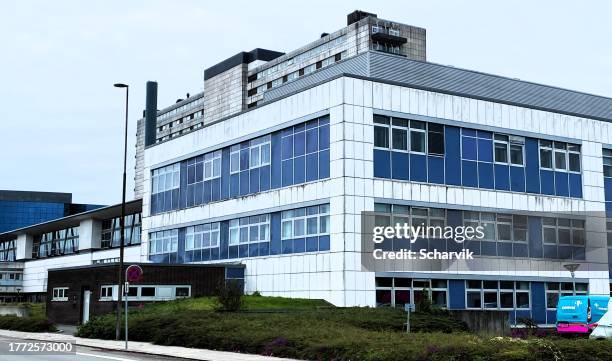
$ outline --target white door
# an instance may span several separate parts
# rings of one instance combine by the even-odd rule
[[[91,291],[89,290],[84,290],[83,297],[83,318],[82,323],[85,324],[89,320]]]

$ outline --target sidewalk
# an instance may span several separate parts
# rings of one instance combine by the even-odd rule
[[[219,361],[298,361],[296,360],[257,355],[236,353],[231,352],[171,346],[165,346],[155,345],[151,343],[143,342],[130,341],[128,352],[165,356],[196,360]],[[76,337],[60,333],[34,333],[4,330],[0,330],[0,336],[22,339],[45,341],[73,341],[77,345],[110,350],[124,351],[125,342],[123,341],[92,339]]]

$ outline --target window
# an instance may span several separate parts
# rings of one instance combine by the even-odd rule
[[[152,173],[152,194],[156,194],[170,190],[179,188],[180,178],[180,163],[175,163],[175,164],[153,170]]]
[[[15,240],[10,240],[8,241],[0,242],[0,262],[5,261],[11,262],[16,260],[15,255],[16,249]]]
[[[433,304],[439,307],[446,308],[448,304],[448,285],[447,280],[441,279],[422,279],[396,278],[376,277],[376,302],[377,306],[385,306],[402,307],[407,303],[417,303],[427,294]]]
[[[149,250],[150,255],[160,254],[171,253],[177,252],[178,248],[178,228],[173,230],[169,230],[150,233]]]
[[[585,230],[585,221],[578,219],[556,218],[546,217],[542,219],[542,224],[543,240],[545,244],[554,244],[569,245],[571,244],[580,246],[584,246],[586,237]]]
[[[204,181],[213,179],[221,177],[221,150],[206,154],[204,157],[204,173],[203,177]]]
[[[540,167],[546,169],[553,169],[557,171],[566,171],[580,173],[581,169],[580,153],[581,149],[580,145],[556,141],[540,140]]]
[[[101,248],[111,248],[120,246],[121,229],[120,224],[120,217],[115,217],[117,218],[107,219],[102,221],[101,241]],[[141,213],[125,215],[124,234],[124,239],[125,245],[131,245],[140,244],[141,236]]]
[[[329,234],[329,205],[314,206],[286,211],[282,211],[281,232],[281,239],[289,239],[325,235]]]
[[[74,253],[78,251],[79,231],[79,226],[68,228],[42,234],[42,235],[35,236],[33,255],[36,257],[46,257]]]
[[[588,292],[588,283],[576,283],[574,288],[572,282],[547,282],[546,285],[546,299],[547,309],[556,309],[558,302],[559,298],[563,296],[578,295],[586,295]]]
[[[140,292],[140,297],[155,297],[156,293],[156,287],[141,287]]]
[[[262,242],[266,242],[270,240],[270,218],[268,214],[246,217],[238,219],[234,219],[229,222],[229,244],[233,245]]]
[[[485,212],[463,211],[464,225],[475,227],[482,226],[484,235],[483,240],[490,241],[523,242],[527,242],[528,238],[528,229],[527,216]]]
[[[68,301],[68,288],[66,287],[61,287],[59,288],[53,288],[53,292],[52,301]]]
[[[230,173],[236,173],[240,171],[240,147],[239,145],[235,145],[230,148]]]
[[[507,135],[495,134],[494,137],[494,159],[496,163],[508,163],[508,154],[509,144]]]
[[[428,123],[428,153],[431,154],[444,155],[444,126],[440,124]]]
[[[394,118],[392,121],[391,138],[392,136],[392,149],[397,150],[404,151],[408,151],[408,120]]]
[[[603,169],[604,177],[612,177],[612,149],[603,149]]]
[[[270,163],[270,135],[263,137],[255,139],[250,142],[250,156],[249,160],[251,169],[271,164]]]
[[[189,297],[190,295],[190,287],[176,287],[175,292],[175,297],[178,298],[182,298]]]
[[[530,283],[525,281],[505,281],[487,280],[483,281],[479,280],[466,280],[466,307],[473,309],[530,309]]]
[[[389,148],[389,130],[388,126],[390,125],[390,120],[386,117],[374,115],[374,146],[380,148]]]
[[[100,297],[100,299],[112,299],[113,295],[113,290],[114,286],[110,285],[108,286],[101,286]]]
[[[185,250],[188,251],[202,249],[214,248],[219,246],[219,222],[215,222],[196,226],[191,226],[186,228],[185,241]]]
[[[524,164],[524,138],[516,136],[509,136],[510,144],[510,149],[509,147],[510,154],[510,164],[514,165],[523,166]]]
[[[410,120],[410,148],[411,152],[425,153],[426,145],[426,140],[425,136],[426,128],[426,123],[419,121]]]

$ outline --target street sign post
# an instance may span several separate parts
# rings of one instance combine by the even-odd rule
[[[137,282],[142,279],[143,271],[141,267],[137,265],[131,265],[126,268],[125,275],[125,283],[123,293],[124,291],[125,309],[125,349],[128,350],[128,302],[129,286],[130,282]]]
[[[404,306],[404,308],[407,313],[407,318],[406,329],[407,333],[410,333],[410,313],[415,311],[415,304],[411,303],[406,303]]]

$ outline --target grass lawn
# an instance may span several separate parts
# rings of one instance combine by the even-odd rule
[[[245,310],[237,312],[215,312],[215,301],[211,298],[199,298],[152,304],[130,311],[130,340],[153,342],[157,344],[223,350],[311,360],[355,360],[372,361],[395,360],[546,360],[550,359],[569,360],[612,360],[612,341],[595,341],[575,339],[535,339],[521,340],[506,338],[487,338],[468,333],[463,323],[442,312],[431,314],[416,313],[411,318],[413,333],[407,335],[403,329],[406,314],[401,310],[386,308],[335,308],[324,301],[245,296],[244,301]],[[110,339],[114,338],[114,315],[92,318],[88,324],[79,328],[79,336]]]

